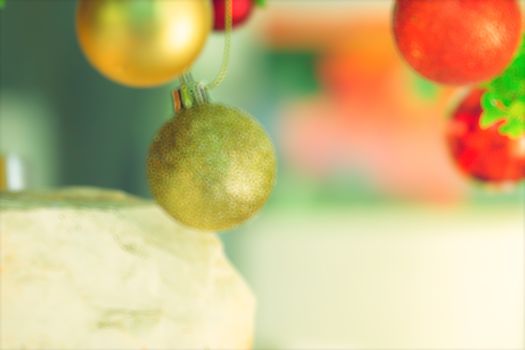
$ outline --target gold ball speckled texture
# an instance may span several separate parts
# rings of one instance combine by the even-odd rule
[[[106,77],[124,85],[136,87],[146,87],[157,86],[173,80],[191,66],[203,47],[212,27],[212,8],[209,0],[80,0],[78,4],[76,22],[78,41],[85,55],[92,65]]]
[[[207,103],[177,112],[176,117],[166,123],[161,129],[151,145],[147,162],[147,173],[151,192],[158,203],[171,215],[179,221],[188,226],[207,231],[225,230],[237,226],[252,216],[267,200],[273,188],[276,172],[276,159],[273,145],[263,129],[252,117],[237,109],[217,104]]]

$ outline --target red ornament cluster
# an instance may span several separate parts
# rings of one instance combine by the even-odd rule
[[[454,113],[447,130],[448,145],[452,156],[458,167],[466,174],[481,181],[495,183],[517,182],[525,178],[525,135],[515,140],[503,135],[498,131],[498,124],[486,129],[481,128],[479,122],[482,111],[480,100],[484,90],[476,89],[471,92],[460,104]]]
[[[253,0],[232,0],[232,27],[234,28],[245,22],[250,16],[254,7]],[[225,31],[226,15],[226,0],[213,0],[214,18],[214,31]]]
[[[465,85],[489,80],[501,73],[510,62],[519,44],[522,26],[520,8],[517,0],[396,0],[393,19],[393,31],[398,48],[405,59],[415,70],[428,79],[439,83],[457,85]]]

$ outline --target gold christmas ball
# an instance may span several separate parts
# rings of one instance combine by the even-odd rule
[[[160,85],[173,80],[191,66],[203,47],[212,27],[212,13],[210,0],[79,0],[76,21],[78,39],[83,52],[94,67],[108,78],[122,84],[135,87],[148,87]]]
[[[177,113],[176,117],[165,124],[161,129],[151,145],[147,162],[147,173],[151,191],[157,202],[171,215],[179,221],[188,226],[209,231],[224,230],[237,226],[249,218],[264,205],[272,190],[276,174],[276,158],[272,143],[262,127],[251,117],[240,110],[217,104],[205,103]]]

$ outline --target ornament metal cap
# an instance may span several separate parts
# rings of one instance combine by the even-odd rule
[[[196,82],[193,78],[191,72],[187,72],[182,75],[180,79],[181,83],[179,87],[175,89],[172,93],[173,102],[173,106],[175,113],[182,111],[182,110],[191,108],[194,106],[205,104],[210,102],[208,90],[205,84]]]

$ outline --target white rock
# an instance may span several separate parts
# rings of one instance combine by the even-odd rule
[[[73,189],[50,193],[0,194],[0,264],[0,349],[13,349],[246,349],[251,347],[255,306],[255,301],[249,289],[225,257],[221,243],[216,235],[193,231],[178,224],[153,204],[118,192],[89,189]]]

